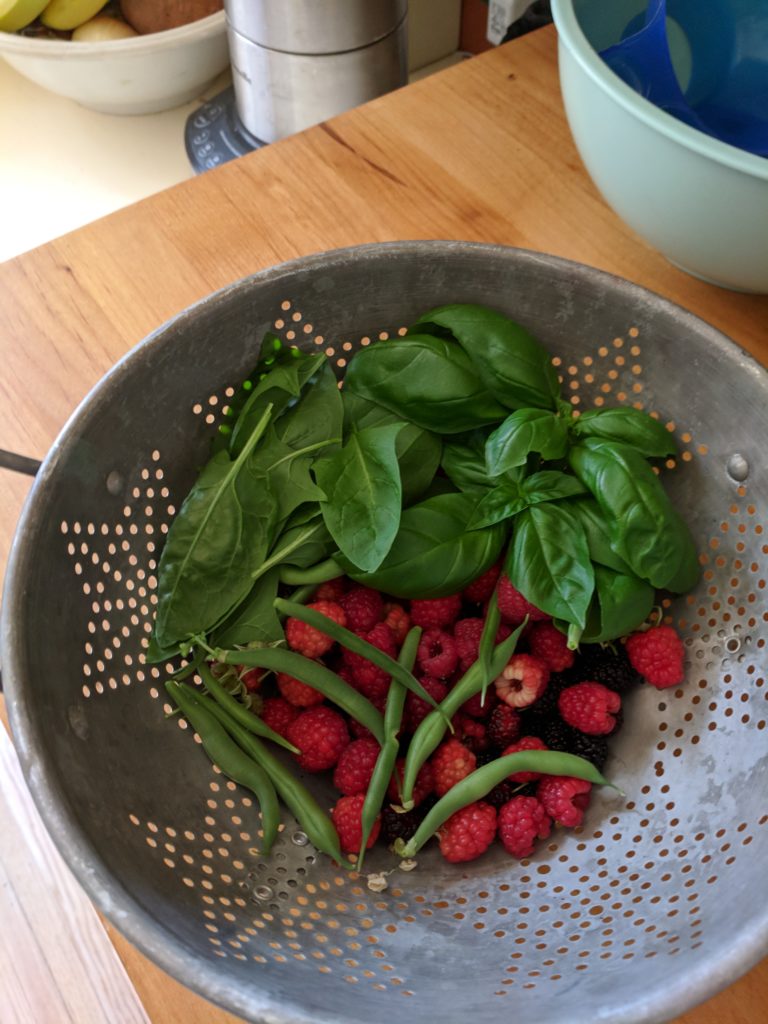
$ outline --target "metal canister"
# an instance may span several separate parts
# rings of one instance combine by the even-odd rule
[[[406,24],[407,0],[262,0],[225,0],[237,111],[246,130],[264,142],[276,141],[403,85],[407,80]]]

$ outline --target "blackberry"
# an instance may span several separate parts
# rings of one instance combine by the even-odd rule
[[[574,730],[570,727],[558,717],[550,717],[543,725],[540,733],[540,737],[550,750],[565,752],[572,752],[573,738]]]
[[[419,807],[403,813],[397,813],[391,807],[387,806],[382,809],[381,816],[381,837],[386,845],[391,845],[398,838],[408,841],[415,833],[423,817],[422,809]]]
[[[559,695],[566,687],[578,681],[573,676],[573,670],[570,669],[560,673],[552,673],[544,691],[537,701],[523,712],[546,716],[557,712],[557,703]]]
[[[513,796],[518,795],[519,785],[508,781],[504,781],[496,785],[483,799],[486,802],[498,809],[510,800]]]
[[[615,648],[595,644],[585,646],[580,653],[576,665],[580,677],[579,681],[587,680],[598,682],[620,694],[624,694],[641,682],[641,677],[630,664],[624,645],[619,645]]]
[[[591,736],[571,729],[572,737],[569,752],[582,757],[591,762],[601,772],[608,758],[609,749],[606,738],[602,736]]]

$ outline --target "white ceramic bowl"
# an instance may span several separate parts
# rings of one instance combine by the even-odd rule
[[[177,106],[198,96],[211,81],[228,66],[229,59],[226,36],[225,13],[221,11],[187,25],[162,32],[105,42],[75,42],[34,38],[0,32],[0,55],[21,74],[48,90],[71,99],[85,107],[110,114],[140,114],[153,113]]]
[[[628,86],[602,60],[596,52],[616,41],[630,18],[645,7],[644,0],[553,0],[552,8],[559,35],[559,63],[562,94],[571,130],[587,170],[613,210],[642,237],[679,267],[712,283],[737,290],[768,293],[768,159],[745,152],[704,134],[659,109]]]

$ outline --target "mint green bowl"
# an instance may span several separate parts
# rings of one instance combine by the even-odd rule
[[[559,36],[559,64],[561,88],[568,122],[583,162],[606,201],[628,225],[676,266],[713,284],[742,291],[768,293],[768,160],[723,143],[673,118],[633,91],[600,58],[597,52],[618,41],[627,22],[646,7],[645,0],[552,0],[552,9]],[[684,75],[688,55],[684,36],[670,31],[670,44],[676,68]]]

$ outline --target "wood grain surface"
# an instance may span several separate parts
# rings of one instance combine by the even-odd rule
[[[208,293],[257,270],[303,254],[371,241],[422,238],[470,239],[526,247],[591,264],[651,288],[713,323],[768,365],[768,298],[723,291],[683,274],[640,240],[607,208],[584,171],[565,124],[558,88],[554,29],[545,29],[426,79],[368,105],[162,193],[0,266],[0,361],[0,446],[41,458],[68,416],[94,383],[134,344],[172,315]],[[232,1024],[234,1017],[215,1009],[168,978],[106,926],[150,1020],[158,1024]],[[767,1018],[768,960],[728,990],[678,1020],[678,1024],[754,1024]],[[0,509],[0,556],[3,566],[28,481],[5,474]],[[48,900],[50,889],[26,895],[32,909],[24,941],[37,942],[41,922],[35,900]],[[0,890],[0,948],[7,942],[5,893]],[[88,1024],[135,1018],[79,1017]],[[0,799],[24,800],[20,787],[8,797],[5,784]],[[30,980],[43,968],[33,960],[26,968]],[[24,1024],[37,1024],[50,1018],[31,1015]]]

